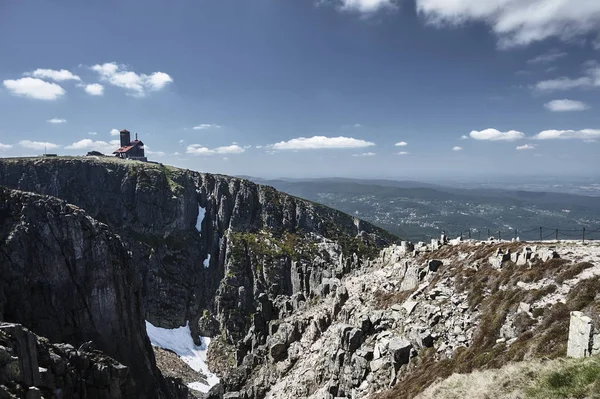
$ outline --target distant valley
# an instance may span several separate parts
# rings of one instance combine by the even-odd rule
[[[519,237],[523,239],[556,239],[556,228],[560,239],[582,239],[584,227],[588,239],[600,239],[600,201],[598,197],[556,192],[515,189],[506,190],[485,187],[469,188],[458,188],[412,181],[370,180],[334,178],[324,179],[286,179],[270,180],[246,177],[258,183],[272,186],[279,190],[329,206],[351,214],[384,228],[397,235],[414,240],[426,240],[431,236],[437,236],[443,231],[452,236],[462,235],[467,239],[470,233],[473,238],[485,238],[488,234],[505,238]],[[589,183],[587,187],[593,187],[595,183]]]

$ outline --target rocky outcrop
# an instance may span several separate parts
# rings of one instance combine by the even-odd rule
[[[581,358],[596,355],[600,352],[600,334],[595,327],[593,320],[579,311],[571,312],[568,343],[567,350],[567,356],[577,358]]]
[[[383,247],[398,240],[385,231],[335,210],[279,192],[270,187],[257,185],[246,180],[179,169],[157,164],[124,161],[110,158],[60,158],[0,159],[0,185],[61,198],[79,208],[117,233],[129,252],[128,270],[137,276],[130,289],[139,290],[143,317],[156,326],[173,329],[188,323],[195,339],[201,333],[216,337],[208,355],[224,366],[218,370],[226,370],[241,364],[250,353],[267,344],[267,337],[272,336],[279,325],[277,321],[290,315],[307,302],[316,300],[327,288],[336,293],[335,281],[351,272],[369,264]],[[287,345],[295,335],[278,342],[270,338],[271,356],[278,358],[289,356]],[[86,234],[66,238],[77,243],[74,253],[93,250]],[[340,291],[332,310],[338,313],[345,295]],[[34,323],[41,316],[37,313],[23,324]],[[282,326],[278,333],[292,334]],[[105,346],[122,344],[116,339]]]
[[[137,398],[135,383],[129,368],[98,351],[82,346],[78,349],[68,344],[51,344],[48,340],[39,337],[20,325],[0,322],[0,398],[79,398],[91,397],[102,399],[114,399]]]
[[[54,342],[65,342],[77,347],[91,341],[94,348],[105,352],[124,365],[94,372],[104,385],[96,383],[96,377],[82,380],[81,384],[95,386],[99,391],[116,389],[122,396],[98,393],[98,397],[134,397],[145,398],[172,397],[170,389],[156,368],[149,341],[145,333],[140,282],[129,253],[120,238],[110,232],[108,227],[87,215],[82,209],[55,198],[17,191],[0,187],[0,306],[0,320],[21,324]],[[38,372],[34,353],[43,349],[32,334],[17,326],[4,325],[0,329],[17,342],[17,356],[20,360],[20,382],[30,386],[38,386],[40,381],[47,385],[40,386],[47,390],[57,384],[46,380]],[[64,347],[57,356],[76,363],[89,362],[70,354],[71,349]],[[79,367],[77,372],[92,374],[87,365]],[[121,376],[112,382],[111,369]],[[57,371],[55,378],[69,378]],[[51,356],[42,350],[42,356]],[[119,385],[108,388],[113,383]]]
[[[309,299],[324,278],[340,276],[359,266],[366,257],[375,256],[380,248],[397,239],[378,228],[335,210],[278,192],[271,187],[257,185],[245,180],[184,170],[156,164],[122,161],[109,158],[72,158],[40,159],[0,159],[0,184],[19,189],[58,197],[86,210],[88,214],[116,230],[132,250],[134,266],[142,279],[147,320],[158,326],[172,328],[184,325],[189,320],[194,335],[199,332],[197,320],[208,311],[218,321],[224,334],[232,341],[243,338],[251,324],[248,317],[267,301],[273,305],[280,294],[287,297],[297,294]],[[286,311],[285,307],[273,309],[266,318],[278,316]],[[269,320],[256,320],[257,328]]]

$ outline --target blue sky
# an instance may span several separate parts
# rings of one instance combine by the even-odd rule
[[[149,159],[202,171],[270,177],[340,176],[426,179],[459,176],[481,179],[512,174],[583,176],[598,175],[600,167],[600,33],[600,2],[587,0],[397,0],[237,0],[157,1],[108,0],[102,1],[0,1],[0,156],[36,155],[44,151],[80,155],[92,149],[107,151],[116,149],[112,130],[126,128],[139,134],[149,150]]]

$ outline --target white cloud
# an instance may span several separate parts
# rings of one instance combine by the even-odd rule
[[[13,147],[12,145],[0,143],[0,151],[3,151],[9,149]]]
[[[396,153],[399,155],[409,155],[410,153],[405,151],[401,151],[401,152]]]
[[[49,149],[47,150],[56,149],[60,147],[60,146],[56,144],[48,142],[42,142],[26,140],[19,141],[19,145],[25,148],[38,150],[42,150]]]
[[[97,135],[97,132],[88,132],[88,134],[93,136]]]
[[[397,143],[396,142],[395,146],[402,147],[406,146],[409,144],[406,142],[402,141]]]
[[[168,74],[161,72],[155,72],[149,75],[143,74],[138,74],[132,71],[129,71],[125,65],[119,65],[114,62],[109,63],[97,64],[89,68],[98,73],[101,79],[115,86],[125,89],[131,94],[138,97],[142,97],[146,95],[148,91],[157,91],[162,89],[174,80]]]
[[[581,130],[546,130],[541,132],[537,134],[534,138],[541,140],[562,139],[574,139],[591,140],[600,139],[600,130],[594,129],[585,129]]]
[[[104,86],[100,84],[95,83],[93,84],[88,84],[84,86],[84,90],[90,95],[95,96],[102,96],[104,93]]]
[[[377,155],[375,154],[377,153],[369,152],[364,152],[366,153],[354,154],[353,155],[353,156],[358,157],[369,157]]]
[[[186,152],[189,154],[200,155],[226,154],[239,154],[245,152],[245,149],[236,144],[225,146],[217,147],[213,149],[210,149],[199,144],[192,144],[187,146]]]
[[[221,126],[217,124],[200,124],[198,125],[193,127],[193,130],[201,130],[212,129],[216,129],[221,128]]]
[[[166,155],[166,153],[162,151],[153,151],[146,149],[145,152],[145,154],[150,155],[157,156],[161,157]]]
[[[66,150],[93,150],[101,152],[107,154],[109,154],[116,150],[120,145],[120,140],[112,140],[108,142],[100,140],[96,141],[86,138],[73,143],[65,147]]]
[[[469,138],[467,135],[463,135],[459,138],[462,140],[465,140]]]
[[[600,2],[592,0],[446,0],[416,0],[417,10],[420,15],[426,18],[427,22],[438,26],[443,25],[455,26],[471,21],[479,21],[489,25],[498,38],[500,47],[509,47],[529,44],[553,37],[566,41],[592,33],[598,33],[600,29]]]
[[[354,124],[353,127],[356,128],[361,128],[362,126],[363,125],[356,123],[358,124]]]
[[[463,149],[463,148],[459,146],[456,146],[452,148],[452,151],[462,151]]]
[[[255,147],[256,149],[260,149],[264,147],[261,145],[256,145]]]
[[[219,154],[237,154],[245,152],[245,149],[236,144],[233,144],[229,146],[224,146],[215,148],[214,151]]]
[[[37,69],[30,73],[24,74],[27,76],[32,76],[36,78],[47,79],[53,80],[59,82],[63,81],[72,80],[81,81],[80,77],[73,74],[69,71],[64,69],[59,70],[45,69]]]
[[[547,80],[538,82],[534,87],[537,91],[554,91],[563,90],[580,89],[600,87],[600,65],[594,61],[589,61],[583,64],[584,70],[584,76],[576,78],[562,77],[555,79]]]
[[[187,145],[186,153],[196,155],[211,155],[215,153],[214,150],[212,150],[199,144],[193,144],[188,146]]]
[[[27,97],[42,100],[55,100],[65,94],[65,91],[62,87],[55,83],[50,83],[36,78],[27,77],[15,80],[4,80],[3,83],[6,88],[15,95]]]
[[[301,137],[292,139],[288,141],[283,141],[270,145],[273,150],[300,150],[323,149],[364,148],[365,147],[373,146],[376,144],[364,140],[341,136],[337,137],[315,136],[309,138]]]
[[[517,145],[516,150],[520,151],[525,150],[533,150],[537,148],[537,146],[532,144],[527,144],[519,146],[518,147]]]
[[[547,109],[553,112],[581,111],[589,109],[588,105],[580,101],[565,99],[555,100],[549,102],[544,105]]]
[[[550,91],[567,90],[579,88],[586,88],[594,86],[594,81],[589,77],[582,77],[575,79],[564,77],[538,82],[534,88],[541,91]]]
[[[476,140],[502,141],[514,141],[522,139],[526,136],[524,133],[512,130],[506,132],[502,132],[492,128],[490,128],[480,131],[473,131],[470,133],[470,137]]]
[[[381,9],[386,8],[393,8],[397,7],[397,2],[394,0],[338,0],[337,2],[342,10],[353,11],[357,11],[363,13],[372,13]]]
[[[530,64],[532,64],[549,63],[555,61],[568,55],[567,53],[556,49],[552,49],[546,53],[533,58],[526,61]]]
[[[67,119],[53,118],[46,121],[47,122],[53,124],[60,124],[67,123]]]
[[[112,136],[118,136],[120,135],[120,131],[117,129],[113,129],[115,128],[111,129],[110,134]]]

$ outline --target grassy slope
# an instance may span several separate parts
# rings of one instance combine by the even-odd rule
[[[476,371],[469,374],[456,374],[430,387],[420,395],[416,399],[458,399],[467,398],[474,399],[497,398],[544,398],[548,399],[561,398],[600,398],[600,358],[594,357],[583,359],[567,359],[563,358],[544,361],[539,360],[509,364],[497,370]]]

